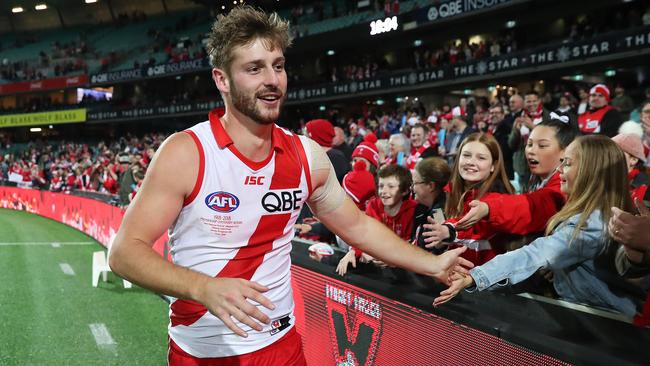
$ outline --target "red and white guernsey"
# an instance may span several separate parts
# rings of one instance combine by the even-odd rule
[[[274,125],[272,137],[272,150],[268,158],[261,162],[250,161],[238,151],[213,110],[208,120],[185,131],[192,136],[200,151],[200,167],[197,181],[192,193],[187,199],[176,221],[169,229],[170,249],[174,263],[214,277],[241,278],[257,282],[271,290],[263,294],[277,306],[272,312],[257,303],[257,307],[271,318],[271,323],[258,332],[233,318],[236,324],[248,333],[248,339],[235,334],[201,304],[192,301],[171,299],[169,335],[184,351],[196,357],[222,357],[245,354],[258,350],[275,342],[294,326],[290,265],[291,240],[294,236],[294,224],[303,205],[311,193],[310,166],[311,153],[308,140]]]

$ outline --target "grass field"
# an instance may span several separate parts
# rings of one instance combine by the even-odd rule
[[[0,209],[0,294],[0,310],[3,318],[0,322],[0,365],[166,365],[167,335],[167,304],[158,296],[135,286],[131,289],[124,289],[120,280],[112,274],[95,289],[91,284],[91,267],[92,253],[103,248],[91,238],[62,224],[28,213]]]

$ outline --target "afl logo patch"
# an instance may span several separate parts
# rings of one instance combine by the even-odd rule
[[[228,213],[233,211],[237,209],[240,203],[240,199],[232,193],[221,191],[210,193],[205,199],[206,206],[215,211],[222,213]]]

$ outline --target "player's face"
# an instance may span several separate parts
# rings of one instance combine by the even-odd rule
[[[229,82],[230,90],[230,98],[235,109],[260,124],[269,124],[277,121],[286,95],[287,77],[285,70],[285,60],[282,50],[278,47],[269,48],[271,43],[263,39],[258,38],[250,44],[233,49],[233,61],[230,68]]]

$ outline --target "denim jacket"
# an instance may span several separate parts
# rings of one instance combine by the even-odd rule
[[[474,280],[479,291],[496,288],[510,284],[518,283],[528,278],[541,268],[550,269],[554,275],[554,287],[562,299],[567,301],[587,304],[598,307],[617,310],[630,317],[636,314],[636,305],[631,299],[615,295],[603,281],[595,276],[595,268],[594,259],[604,251],[609,242],[601,214],[598,209],[590,215],[572,243],[568,245],[581,215],[575,215],[557,227],[551,235],[539,238],[528,245],[516,250],[497,256],[488,262],[471,270],[470,273]]]

